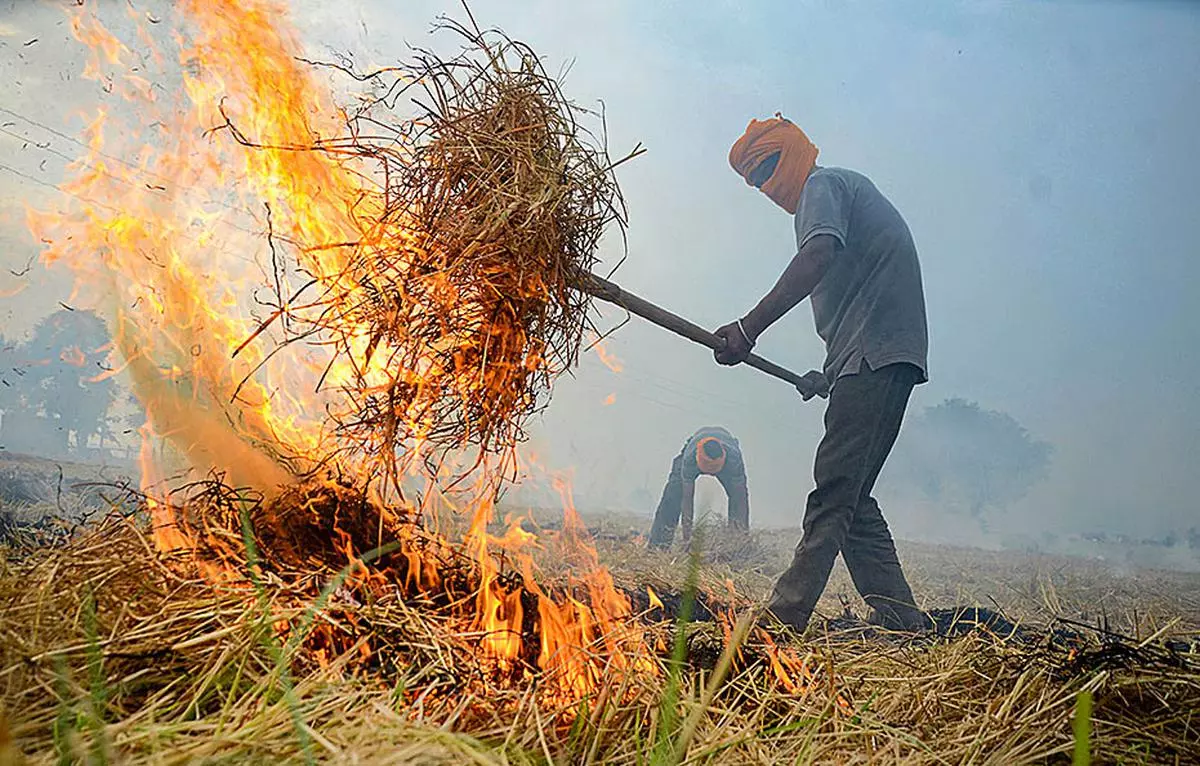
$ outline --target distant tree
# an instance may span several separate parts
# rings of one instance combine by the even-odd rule
[[[147,423],[147,417],[146,412],[138,398],[132,393],[127,393],[125,403],[128,410],[122,420],[123,429],[122,433],[127,434],[135,434]]]
[[[103,321],[93,312],[61,310],[46,317],[36,325],[29,340],[15,347],[7,342],[2,348],[9,348],[9,356],[0,359],[8,365],[0,370],[0,405],[10,423],[19,422],[20,434],[6,433],[6,440],[19,436],[21,442],[32,445],[52,444],[63,452],[69,448],[69,435],[74,432],[78,448],[86,446],[91,436],[105,433],[108,410],[117,395],[111,378],[100,380],[110,336]],[[46,437],[40,438],[27,432],[34,428],[41,430]]]
[[[953,397],[925,411],[908,423],[897,445],[890,470],[893,480],[908,483],[930,500],[948,508],[960,509],[980,519],[988,509],[1001,509],[1020,499],[1047,473],[1053,449],[1050,444],[1035,439],[1009,414],[982,409],[978,404]]]

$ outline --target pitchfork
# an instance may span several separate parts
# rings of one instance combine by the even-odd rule
[[[720,350],[725,343],[714,334],[691,322],[648,301],[595,274],[585,274],[580,288],[594,297],[618,306],[656,325],[715,351]],[[820,372],[812,371],[803,376],[752,353],[744,363],[767,374],[793,384],[806,400],[815,395],[826,398],[828,394],[828,386]]]

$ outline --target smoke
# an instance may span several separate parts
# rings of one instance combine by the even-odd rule
[[[981,530],[927,503],[899,496],[879,498],[899,538],[956,538],[991,545],[1102,530],[1141,538],[1193,527],[1196,507],[1190,481],[1200,440],[1196,381],[1200,372],[1200,220],[1195,214],[1200,155],[1191,149],[1200,109],[1200,11],[1188,4],[938,4],[889,8],[777,3],[760,5],[482,0],[471,5],[476,19],[530,42],[553,70],[569,68],[565,89],[583,105],[603,109],[614,155],[642,141],[650,151],[620,172],[631,213],[628,259],[614,277],[620,285],[710,328],[747,312],[791,258],[795,248],[789,220],[728,170],[725,152],[749,119],[780,110],[803,125],[821,149],[821,163],[851,167],[869,175],[907,217],[922,258],[931,329],[931,382],[914,393],[912,413],[955,396],[1010,415],[1055,449],[1048,475]],[[624,509],[649,516],[682,441],[701,425],[724,424],[743,442],[750,481],[752,524],[797,526],[811,479],[811,460],[822,431],[820,402],[803,403],[786,385],[746,369],[719,369],[705,350],[633,318],[607,344],[624,365],[616,374],[593,355],[561,383],[529,446],[549,467],[573,469],[579,507]],[[78,70],[53,8],[22,4],[0,11],[0,104],[55,128],[94,96],[93,85],[55,79]],[[316,54],[354,50],[363,69],[400,57],[406,42],[422,43],[436,13],[461,13],[457,3],[363,0],[338,6],[307,0],[295,6]],[[0,169],[5,294],[36,247],[17,228],[23,202],[51,193],[31,180]],[[7,113],[0,139],[0,163],[51,184],[61,159],[21,144],[28,139],[71,155],[70,144]],[[765,334],[758,351],[799,373],[822,364],[823,350],[804,304]],[[63,295],[62,283],[34,283],[1,306],[6,320],[21,323]],[[620,242],[610,241],[604,253],[610,267],[624,255]],[[625,318],[606,310],[610,328]]]

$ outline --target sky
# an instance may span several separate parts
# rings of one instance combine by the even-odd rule
[[[796,252],[790,220],[729,170],[726,152],[750,119],[780,111],[801,125],[821,150],[820,163],[852,168],[868,175],[907,218],[921,256],[930,325],[930,382],[914,392],[912,411],[958,396],[1007,413],[1056,449],[1050,474],[1028,497],[993,521],[992,530],[1065,533],[1094,529],[1147,536],[1200,524],[1192,481],[1200,448],[1200,217],[1197,213],[1200,154],[1194,146],[1200,115],[1200,7],[1185,2],[1087,3],[682,2],[478,0],[470,5],[477,20],[530,43],[552,72],[567,69],[564,90],[581,105],[603,105],[613,155],[643,144],[647,151],[618,173],[629,209],[628,257],[613,278],[623,287],[712,329],[747,312]],[[530,447],[552,468],[573,469],[578,504],[651,514],[674,453],[697,427],[720,423],[737,435],[747,455],[753,525],[798,525],[821,427],[822,404],[801,401],[789,386],[749,369],[717,367],[707,350],[634,319],[617,329],[607,346],[622,362],[616,374],[592,354],[556,385],[553,401],[534,429]],[[0,0],[0,107],[0,235],[0,322],[18,331],[67,296],[68,281],[37,266],[17,277],[38,251],[22,224],[24,204],[52,198],[65,160],[80,149],[46,128],[76,136],[80,109],[95,97],[95,83],[79,81],[80,53],[51,3]],[[456,1],[297,0],[290,9],[313,54],[350,51],[363,69],[403,58],[408,44],[426,44],[436,14],[461,12]],[[765,333],[757,351],[800,373],[823,363],[807,302]],[[948,527],[935,514],[879,498],[898,538],[937,539]],[[610,266],[622,256],[619,237],[609,236],[602,253]],[[700,502],[721,506],[718,487],[711,481],[699,490]],[[623,318],[606,311],[608,327]]]

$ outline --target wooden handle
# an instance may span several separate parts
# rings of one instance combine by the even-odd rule
[[[617,285],[591,273],[583,275],[580,287],[590,295],[623,308],[644,319],[715,351],[720,349],[724,343],[714,334],[691,322],[623,289]],[[752,353],[743,363],[798,387],[809,388],[810,384],[797,374]]]

